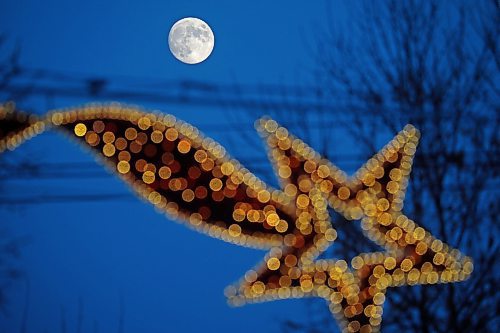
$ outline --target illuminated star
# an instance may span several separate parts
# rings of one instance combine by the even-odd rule
[[[407,126],[351,178],[300,140],[289,134],[287,130],[270,119],[261,119],[256,125],[269,147],[269,155],[274,164],[282,186],[287,195],[299,197],[319,190],[330,206],[348,219],[362,219],[361,226],[365,235],[376,243],[385,248],[386,252],[361,254],[352,259],[353,273],[343,260],[337,261],[316,260],[312,265],[304,265],[300,274],[293,273],[293,269],[280,271],[280,280],[292,275],[300,281],[290,285],[300,287],[302,291],[312,293],[325,298],[330,304],[330,309],[341,321],[342,325],[350,332],[378,332],[381,322],[386,289],[395,286],[461,281],[469,276],[473,268],[472,261],[433,236],[407,217],[402,212],[404,197],[420,133],[411,125]],[[260,273],[255,282],[241,283],[240,290],[243,294],[256,283],[263,283],[264,287],[274,289],[269,282],[270,271]],[[351,282],[354,274],[355,283]]]
[[[351,178],[271,119],[261,119],[256,125],[269,147],[269,154],[281,182],[281,190],[273,189],[227,155],[224,148],[211,139],[203,137],[196,128],[169,115],[148,113],[136,108],[112,104],[106,106],[98,105],[53,112],[39,119],[16,113],[10,108],[0,107],[0,151],[15,148],[25,140],[50,128],[59,129],[95,153],[98,158],[114,171],[141,196],[170,217],[184,221],[187,225],[211,236],[240,245],[270,249],[263,262],[254,269],[247,272],[238,285],[226,288],[226,295],[231,303],[238,305],[248,302],[311,296],[323,297],[345,331],[365,333],[379,331],[387,287],[460,281],[469,276],[473,268],[472,261],[434,237],[402,213],[404,197],[419,136],[418,130],[411,126],[405,127],[393,140],[371,159]],[[361,254],[351,260],[352,269],[345,260],[316,260],[338,237],[328,214],[328,205],[349,219],[361,220],[361,227],[366,236],[384,248],[385,252]]]

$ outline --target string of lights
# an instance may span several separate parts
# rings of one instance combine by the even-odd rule
[[[413,126],[408,125],[375,156],[368,161],[352,178],[348,176],[302,141],[296,138],[272,119],[262,119],[258,125],[263,138],[269,147],[269,156],[281,181],[281,186],[287,195],[296,199],[297,214],[298,218],[295,224],[306,240],[299,247],[292,243],[271,250],[261,265],[247,273],[237,286],[227,288],[226,295],[237,305],[247,302],[314,296],[324,298],[345,332],[379,332],[387,288],[408,285],[444,283],[463,281],[473,272],[472,260],[445,244],[402,213],[403,204],[414,157],[420,135]],[[314,260],[336,239],[336,233],[323,226],[323,219],[328,218],[324,210],[326,204],[350,220],[361,220],[361,228],[365,236],[383,248],[384,252],[359,254],[352,259],[350,265],[344,260]]]
[[[320,297],[326,300],[330,310],[345,331],[366,333],[379,332],[387,288],[407,285],[449,283],[466,280],[473,271],[472,260],[441,241],[402,213],[405,195],[420,135],[417,129],[409,124],[351,177],[271,119],[261,119],[256,126],[268,147],[268,155],[280,180],[280,189],[273,189],[228,155],[224,148],[211,139],[203,137],[196,128],[169,115],[146,113],[138,109],[114,104],[108,106],[95,105],[87,107],[54,112],[41,119],[3,108],[0,112],[0,151],[16,149],[20,144],[50,128],[58,129],[96,155],[99,160],[115,173],[141,197],[172,218],[180,220],[193,229],[235,244],[269,250],[262,263],[247,272],[237,285],[226,288],[225,293],[230,304],[237,305],[253,302],[306,297]],[[350,265],[344,260],[327,260],[317,259],[338,237],[330,221],[328,206],[350,220],[360,220],[364,235],[383,248],[383,252],[359,254],[353,258]]]

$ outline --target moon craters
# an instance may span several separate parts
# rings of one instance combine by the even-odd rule
[[[173,55],[179,60],[188,64],[196,64],[201,62],[208,58],[212,51],[214,46],[214,35],[208,24],[197,18],[189,17],[177,21],[171,28],[168,39],[169,47]]]

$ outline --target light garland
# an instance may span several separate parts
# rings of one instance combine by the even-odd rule
[[[106,106],[98,105],[53,112],[42,120],[19,115],[6,107],[0,109],[0,152],[6,148],[13,149],[25,140],[49,127],[60,128],[92,151],[136,191],[141,196],[170,217],[184,221],[192,228],[223,240],[245,246],[270,249],[263,262],[246,274],[237,285],[226,288],[225,293],[230,303],[236,305],[252,302],[294,297],[317,296],[325,299],[345,332],[379,332],[387,287],[460,281],[467,278],[473,270],[472,260],[434,237],[402,213],[404,197],[419,136],[418,130],[408,124],[394,139],[372,158],[351,178],[271,119],[260,119],[256,126],[269,148],[269,155],[281,182],[282,190],[273,189],[227,155],[224,148],[212,140],[202,136],[196,128],[169,115],[146,113],[136,108],[113,104]],[[361,227],[366,236],[384,248],[385,252],[361,254],[352,259],[350,267],[345,260],[316,260],[333,243],[337,235],[330,222],[328,205],[348,219],[361,220]]]

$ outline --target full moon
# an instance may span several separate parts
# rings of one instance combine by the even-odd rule
[[[201,62],[208,58],[214,47],[214,35],[211,29],[207,23],[200,19],[192,17],[188,17],[177,21],[172,27],[169,33],[168,42],[170,50],[175,57],[182,62],[189,64],[196,64]]]

